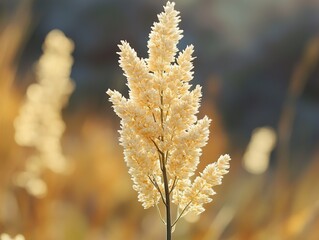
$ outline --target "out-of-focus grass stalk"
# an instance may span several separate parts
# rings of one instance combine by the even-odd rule
[[[283,225],[284,225],[285,233],[285,237],[291,239],[301,239],[306,236],[307,236],[308,232],[307,230],[308,230],[313,226],[315,218],[316,219],[318,219],[319,215],[319,201],[316,201],[315,203],[305,207],[303,210],[301,210],[293,215],[289,218],[287,220]]]
[[[13,132],[13,127],[8,125],[10,123],[11,126],[11,116],[12,110],[10,104],[13,98],[12,93],[13,93],[11,87],[16,75],[17,66],[16,62],[22,48],[21,47],[24,43],[30,21],[30,1],[22,1],[15,13],[5,22],[0,27],[0,94],[0,129],[1,127],[0,136],[0,140],[4,141],[5,138],[8,143],[8,136],[13,135],[9,133],[11,129]],[[5,149],[5,143],[3,142],[0,146]]]
[[[12,174],[19,164],[19,163],[14,156],[16,155],[13,135],[14,131],[12,121],[18,110],[19,102],[20,98],[17,92],[12,86],[16,77],[17,63],[28,35],[28,32],[31,21],[30,9],[32,1],[27,0],[25,1],[21,1],[16,5],[16,9],[12,10],[9,15],[5,11],[1,17],[0,28],[0,162],[1,166],[0,177],[0,227],[1,239],[10,239],[21,240],[25,238],[19,234],[11,238],[10,235],[3,233],[4,227],[9,226],[12,222],[16,220],[18,210],[16,204],[17,204],[15,196],[9,190]]]
[[[221,235],[222,235],[226,228],[232,220],[234,216],[235,212],[235,209],[231,206],[229,206],[225,204],[218,212],[214,220],[207,231],[202,239],[203,240],[215,240],[220,239]]]
[[[1,78],[0,85],[0,90],[2,94],[9,90],[15,77],[17,65],[15,63],[22,49],[21,47],[23,44],[28,32],[28,28],[30,24],[30,9],[32,1],[26,0],[27,1],[22,1],[13,15],[9,17],[9,19],[4,21],[2,26],[0,25],[1,32],[0,35],[0,74]]]
[[[279,121],[278,130],[278,176],[283,176],[282,174],[288,166],[289,152],[289,148],[295,115],[295,110],[296,104],[303,91],[309,76],[312,72],[318,62],[319,56],[319,36],[317,36],[310,40],[306,46],[302,57],[292,74],[291,81],[283,105],[281,116]]]
[[[274,201],[274,210],[277,214],[277,219],[280,219],[284,216],[280,216],[283,209],[289,208],[288,200],[289,178],[289,161],[290,157],[289,153],[290,149],[290,143],[295,115],[296,104],[298,100],[303,92],[309,76],[312,72],[318,62],[319,56],[319,36],[312,38],[306,46],[300,61],[296,66],[292,74],[291,81],[283,104],[282,111],[278,126],[278,152],[277,159],[278,163],[275,176],[275,196],[281,196],[281,198]]]

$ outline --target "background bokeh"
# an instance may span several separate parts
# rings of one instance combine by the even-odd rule
[[[133,239],[164,239],[165,229],[154,209],[144,210],[137,200],[118,141],[119,120],[115,115],[105,93],[108,88],[115,89],[127,96],[126,81],[118,65],[117,44],[122,40],[126,39],[141,57],[147,57],[146,44],[151,25],[157,20],[156,15],[162,11],[165,1],[83,0],[1,0],[0,5],[0,233],[5,232],[13,236],[22,233],[26,239],[66,240]],[[180,50],[189,44],[195,45],[195,73],[193,83],[203,85],[203,98],[199,116],[207,115],[213,119],[209,144],[205,147],[199,169],[216,160],[220,154],[229,153],[232,157],[231,170],[224,180],[224,184],[216,188],[217,193],[212,204],[207,205],[207,210],[198,218],[191,216],[180,221],[174,234],[175,239],[191,240],[230,239],[318,239],[319,233],[319,11],[319,0],[176,0],[176,9],[181,12],[181,27],[184,31],[184,36],[179,45]],[[27,87],[36,81],[35,65],[42,53],[42,46],[45,36],[53,29],[60,29],[75,43],[74,60],[71,76],[75,84],[75,89],[63,111],[63,117],[66,127],[62,140],[62,150],[74,167],[70,174],[61,174],[45,171],[42,176],[48,187],[48,193],[40,198],[32,196],[24,189],[14,184],[13,177],[24,168],[31,149],[15,144],[13,123],[24,101]],[[268,144],[268,134],[252,138],[261,126],[272,130],[276,140],[273,147],[262,147]],[[256,154],[247,154],[248,149],[255,149]],[[247,155],[255,158],[244,163]],[[260,151],[267,156],[259,159]],[[258,138],[260,143],[252,143]]]

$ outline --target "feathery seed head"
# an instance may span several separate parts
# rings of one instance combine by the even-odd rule
[[[207,144],[211,120],[206,116],[202,119],[198,119],[196,115],[200,106],[201,94],[201,87],[197,85],[194,89],[190,90],[193,73],[193,55],[194,49],[192,44],[178,54],[177,42],[182,38],[181,31],[178,26],[180,21],[179,12],[174,9],[175,4],[168,2],[164,8],[164,12],[158,15],[158,22],[153,25],[148,42],[148,59],[143,59],[138,57],[134,49],[125,41],[120,41],[119,63],[127,79],[127,84],[129,88],[129,99],[124,98],[118,91],[107,90],[107,93],[116,113],[121,119],[120,143],[124,148],[125,160],[132,178],[134,190],[138,191],[138,199],[145,208],[157,205],[161,198],[165,206],[167,201],[171,201],[181,209],[181,217],[189,212],[200,213],[204,211],[203,205],[212,201],[211,196],[215,194],[213,187],[220,184],[223,176],[228,172],[230,157],[227,155],[221,156],[217,162],[209,165],[205,169],[192,183],[190,179],[194,174],[199,162],[203,147]]]

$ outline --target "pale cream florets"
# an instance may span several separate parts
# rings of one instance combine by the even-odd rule
[[[181,208],[183,209],[188,206],[184,213],[185,214],[188,212],[192,211],[198,214],[204,211],[203,204],[211,202],[213,200],[209,197],[215,194],[212,188],[217,185],[221,185],[223,176],[228,173],[230,157],[228,154],[220,156],[217,162],[208,165],[200,175],[200,176],[196,177],[192,186],[186,188],[181,198],[182,200],[180,203]]]
[[[201,175],[191,182],[190,178],[197,168],[202,151],[201,150],[207,143],[209,135],[209,128],[211,120],[206,116],[202,119],[197,119],[196,115],[200,106],[201,95],[201,87],[197,85],[192,91],[189,82],[193,77],[193,46],[189,46],[183,51],[178,54],[177,42],[182,38],[182,31],[177,27],[180,21],[179,12],[174,9],[174,3],[168,2],[164,8],[164,12],[158,15],[159,22],[155,23],[149,36],[148,47],[148,59],[141,59],[125,40],[119,46],[120,64],[128,81],[129,93],[129,99],[124,98],[119,92],[110,90],[107,91],[116,113],[121,119],[120,141],[124,149],[125,160],[128,166],[134,184],[134,188],[138,193],[138,198],[145,208],[157,205],[161,197],[165,205],[166,198],[164,192],[165,177],[170,190],[171,201],[178,206],[183,215],[191,211],[198,213],[204,211],[203,205],[213,200],[209,197],[215,194],[213,187],[221,183],[222,176],[228,172],[230,157],[226,155],[220,157],[216,163],[208,165]]]

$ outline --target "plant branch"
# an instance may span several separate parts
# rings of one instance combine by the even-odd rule
[[[169,192],[171,195],[171,193],[174,189],[177,183],[177,177],[175,176],[173,184]]]
[[[159,186],[155,178],[154,177],[153,175],[153,179],[149,176],[148,176],[150,180],[155,187],[158,191],[160,193],[161,197],[162,200],[164,205],[166,205],[166,204],[162,191],[161,191]]]
[[[156,208],[162,222],[166,225],[166,223],[162,216],[161,212],[158,206],[158,204],[156,204]]]
[[[189,201],[187,205],[186,205],[182,211],[176,219],[172,225],[173,228],[174,226],[182,216],[183,214],[192,202],[193,200],[193,199]],[[197,192],[194,197],[195,197],[202,191],[203,187],[201,187]]]
[[[182,216],[183,214],[189,206],[191,204],[192,200],[191,201],[190,200],[188,204],[187,204],[179,215],[174,222],[171,227],[174,227],[178,221]]]

